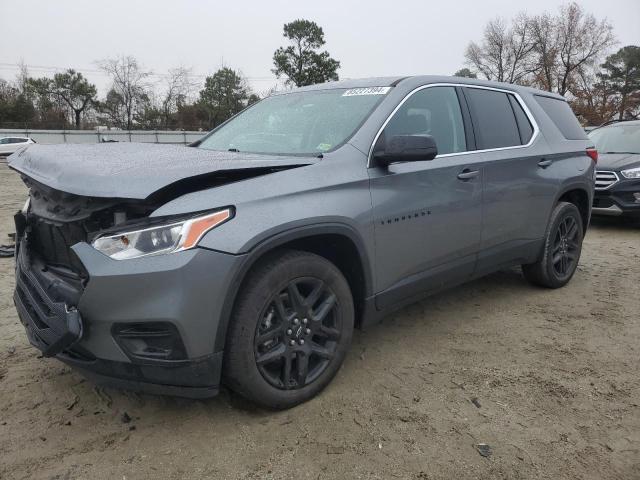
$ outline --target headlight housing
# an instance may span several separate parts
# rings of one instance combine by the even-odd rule
[[[621,173],[624,177],[629,179],[640,178],[640,167],[636,167],[636,168],[629,169],[621,171]]]
[[[225,209],[217,212],[169,224],[153,226],[147,228],[123,232],[99,237],[91,243],[94,248],[104,254],[116,260],[122,260],[154,255],[166,254],[189,249],[196,246],[205,233],[220,225],[232,217],[232,209]]]

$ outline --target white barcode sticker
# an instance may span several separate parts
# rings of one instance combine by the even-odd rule
[[[342,96],[351,96],[374,95],[383,95],[389,92],[389,90],[392,88],[387,86],[388,87],[366,87],[350,89],[344,92]]]

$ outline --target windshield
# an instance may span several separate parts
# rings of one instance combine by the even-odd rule
[[[618,124],[618,125],[597,129],[591,132],[589,136],[594,142],[599,153],[640,153],[640,124],[630,125]]]
[[[199,148],[214,150],[277,154],[311,154],[316,155],[333,149],[347,141],[389,90],[389,87],[371,87],[373,88],[337,89],[317,91],[297,92],[269,97],[252,106],[215,130],[198,145]]]

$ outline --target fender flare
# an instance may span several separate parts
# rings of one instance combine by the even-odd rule
[[[307,237],[319,235],[340,235],[346,237],[354,243],[359,254],[364,276],[365,288],[365,297],[372,295],[373,285],[371,266],[364,242],[359,233],[352,227],[343,223],[317,223],[288,229],[271,236],[257,243],[244,255],[244,259],[234,273],[225,297],[215,337],[214,352],[222,351],[226,342],[226,334],[234,305],[241,286],[248,273],[258,260],[262,258],[265,254],[289,242]]]
[[[557,205],[561,197],[570,191],[577,190],[582,190],[587,194],[588,200],[588,220],[587,224],[583,225],[585,235],[589,226],[591,215],[591,211],[593,203],[594,193],[593,186],[591,185],[583,179],[580,181],[573,181],[562,185],[555,197],[553,205]],[[547,223],[547,225],[553,211],[553,207],[549,213]]]
[[[575,190],[583,190],[587,195],[590,201],[594,200],[593,199],[593,188],[589,184],[583,180],[581,181],[574,181],[569,183],[563,184],[556,195],[554,204],[557,204],[558,200],[565,194],[570,191]]]

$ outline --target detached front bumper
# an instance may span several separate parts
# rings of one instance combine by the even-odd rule
[[[596,190],[595,193],[593,207],[592,211],[593,215],[620,216],[640,216],[640,180],[622,179],[609,188],[604,190]]]
[[[47,282],[44,277],[37,278],[31,267],[31,262],[27,255],[26,248],[23,241],[21,245],[17,244],[16,253],[16,286],[13,298],[19,317],[25,328],[30,343],[42,351],[44,356],[54,356],[65,348],[77,342],[82,336],[83,324],[79,313],[75,307],[70,307],[59,298],[55,299],[51,297],[50,290],[57,286],[52,282]]]
[[[47,356],[54,356],[99,382],[118,387],[154,393],[194,397],[208,397],[217,393],[220,382],[223,352],[215,349],[225,298],[234,275],[244,257],[202,249],[121,261],[113,260],[84,243],[75,244],[72,249],[86,271],[86,278],[75,297],[65,278],[52,276],[46,267],[36,261],[37,254],[29,252],[28,239],[22,238],[17,252],[15,305],[30,341]]]

